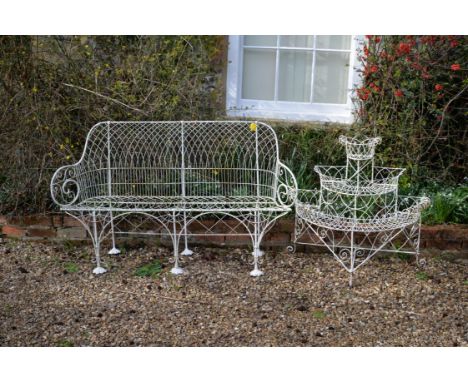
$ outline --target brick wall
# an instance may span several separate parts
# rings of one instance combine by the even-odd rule
[[[3,236],[27,240],[72,240],[77,241],[90,239],[80,223],[69,216],[61,214],[50,214],[48,215],[40,215],[13,217],[0,216],[0,225]],[[468,225],[437,225],[435,226],[422,226],[421,233],[421,250],[427,249],[431,252],[443,250],[468,253]],[[264,238],[262,245],[267,248],[284,248],[291,244],[292,233],[294,228],[294,219],[283,219],[278,221],[272,229]],[[205,235],[194,238],[192,242],[198,245],[229,246],[246,246],[251,244],[250,239],[246,237]],[[314,248],[300,246],[298,250],[314,250]],[[163,237],[161,243],[170,245],[170,241]]]

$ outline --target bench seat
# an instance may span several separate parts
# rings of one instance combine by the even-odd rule
[[[188,196],[184,197],[164,196],[99,196],[87,199],[77,204],[63,207],[64,210],[77,211],[126,211],[131,212],[137,210],[142,212],[155,211],[175,211],[198,212],[205,212],[211,210],[218,212],[250,211],[255,208],[267,212],[279,212],[284,211],[284,207],[280,206],[273,198],[264,196],[257,197],[249,196]]]

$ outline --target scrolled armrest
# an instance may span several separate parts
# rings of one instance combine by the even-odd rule
[[[77,182],[78,165],[74,164],[61,167],[55,172],[52,178],[50,187],[51,189],[51,195],[54,202],[60,206],[69,206],[75,203],[78,199],[80,195],[80,186],[78,180]]]
[[[298,187],[297,186],[297,182],[294,175],[290,169],[285,165],[279,161],[278,176],[278,181],[276,193],[278,203],[285,207],[290,207],[294,204],[296,200]]]
[[[419,203],[421,211],[422,210],[429,208],[431,205],[431,199],[425,196],[424,196],[420,198],[420,203]]]

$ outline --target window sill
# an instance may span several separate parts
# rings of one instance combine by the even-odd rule
[[[329,113],[322,113],[315,111],[286,111],[271,109],[249,108],[240,109],[232,108],[227,110],[227,116],[234,117],[247,117],[249,118],[256,117],[264,119],[289,120],[298,121],[308,121],[327,122],[336,123],[351,124],[354,120],[353,116],[350,110],[342,113],[331,114]]]

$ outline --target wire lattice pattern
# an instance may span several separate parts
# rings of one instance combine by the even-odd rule
[[[288,213],[294,203],[297,191],[296,180],[290,170],[279,161],[277,137],[272,128],[264,123],[244,121],[168,121],[164,122],[103,122],[94,126],[88,134],[83,154],[78,163],[59,168],[52,178],[51,193],[54,200],[62,209],[82,222],[89,231],[95,244],[96,258],[99,264],[99,242],[108,234],[112,235],[113,247],[112,252],[117,253],[115,246],[115,232],[126,232],[117,226],[119,222],[130,220],[130,214],[137,214],[163,226],[166,233],[171,235],[174,244],[175,260],[174,273],[180,273],[178,252],[179,238],[185,237],[185,254],[189,254],[187,239],[190,233],[189,224],[209,214],[218,219],[228,216],[238,220],[245,230],[243,234],[251,237],[254,249],[254,275],[262,274],[258,269],[259,247],[262,237],[276,219]],[[104,271],[98,263],[98,272]]]
[[[419,239],[421,211],[431,203],[427,197],[398,196],[398,179],[405,169],[378,167],[374,166],[375,146],[380,142],[380,138],[368,138],[361,140],[341,136],[338,140],[346,147],[347,157],[346,166],[316,166],[315,170],[320,178],[320,190],[298,190],[296,205],[295,243],[321,245],[329,249],[336,259],[350,274],[350,285],[352,285],[352,273],[368,261],[377,253],[381,251],[415,254],[419,262]]]

